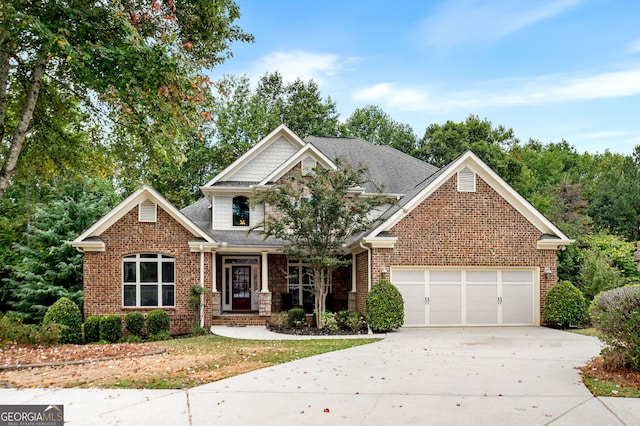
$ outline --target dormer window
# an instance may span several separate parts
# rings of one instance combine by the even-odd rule
[[[242,196],[238,196],[233,198],[232,202],[233,218],[233,226],[250,226],[249,206],[249,202],[247,197]]]

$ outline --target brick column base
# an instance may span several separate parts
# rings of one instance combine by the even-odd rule
[[[357,306],[356,299],[357,293],[355,292],[349,292],[348,295],[348,310],[351,311],[357,311]]]
[[[260,292],[258,298],[259,316],[271,316],[271,312],[272,292]]]

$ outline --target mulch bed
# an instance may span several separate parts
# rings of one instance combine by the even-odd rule
[[[283,334],[298,335],[321,336],[326,336],[357,335],[367,335],[369,330],[365,327],[357,331],[347,330],[330,331],[325,329],[319,329],[316,327],[309,327],[295,328],[281,327],[267,323],[266,327],[270,331]]]
[[[602,358],[599,356],[591,360],[587,365],[578,368],[582,375],[603,381],[610,381],[615,382],[621,386],[640,390],[640,371],[636,371],[628,368],[616,368],[606,364]]]

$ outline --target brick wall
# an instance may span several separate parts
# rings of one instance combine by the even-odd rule
[[[455,175],[433,193],[427,200],[413,210],[392,229],[391,233],[399,238],[394,249],[372,249],[372,269],[373,285],[381,277],[380,269],[384,266],[389,270],[390,266],[455,266],[540,267],[541,311],[545,295],[557,276],[555,250],[537,250],[537,242],[541,234],[538,230],[477,175],[477,192],[457,192]],[[554,272],[549,280],[542,272],[546,266]],[[360,268],[358,268],[358,285],[362,282]]]
[[[126,255],[140,253],[154,253],[172,256],[175,260],[175,308],[163,308],[170,316],[172,334],[188,333],[195,320],[195,312],[188,308],[188,298],[191,286],[200,284],[200,253],[189,252],[188,242],[195,237],[190,233],[162,209],[158,207],[157,222],[153,223],[138,222],[138,211],[136,207],[105,231],[101,236],[106,248],[105,252],[86,252],[84,256],[84,316],[111,314],[118,314],[123,317],[130,312],[137,311],[145,314],[155,308],[124,308],[122,292],[122,258]],[[209,287],[212,279],[211,270],[211,253],[205,253],[204,264],[205,268],[204,285]],[[205,326],[210,327],[212,312],[211,294],[206,294],[205,299]]]

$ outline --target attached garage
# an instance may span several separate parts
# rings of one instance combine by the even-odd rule
[[[538,268],[510,268],[506,269],[476,268],[453,269],[447,268],[413,268],[391,267],[391,280],[402,293],[405,304],[405,326],[460,326],[539,325],[539,302],[535,295],[539,294]]]

